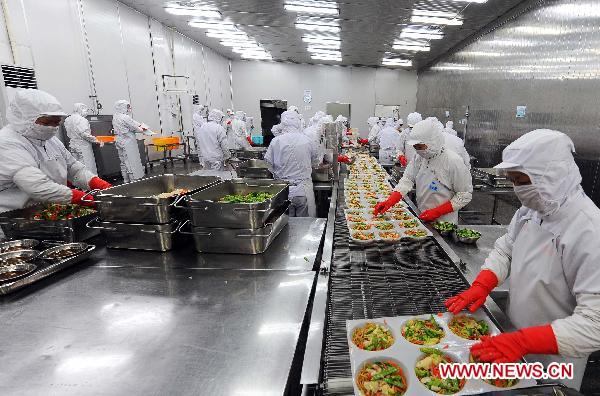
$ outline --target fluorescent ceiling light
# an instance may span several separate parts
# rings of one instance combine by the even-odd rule
[[[311,49],[322,49],[331,50],[340,49],[341,47],[341,43],[339,42],[333,42],[329,44],[324,43],[324,44],[313,43],[309,43],[308,48]]]
[[[325,25],[330,26],[339,26],[339,21],[338,19],[330,18],[325,18],[309,16],[298,16],[296,19],[296,23],[307,24]]]
[[[249,37],[244,32],[222,31],[216,31],[210,30],[212,31],[207,31],[206,35],[207,37],[224,39],[226,42],[228,38],[229,39],[231,40],[228,41],[235,40],[249,40]]]
[[[325,55],[329,55],[339,57],[342,55],[340,51],[324,49],[310,48],[308,48],[308,51],[313,54]]]
[[[256,47],[233,47],[231,50],[232,52],[241,54],[244,53],[266,53],[266,51],[257,45]]]
[[[386,66],[401,66],[408,67],[412,66],[412,61],[410,60],[396,59],[383,59],[382,64]]]
[[[437,17],[419,16],[413,15],[411,18],[411,22],[416,23],[420,23],[433,24],[442,25],[459,26],[463,24],[463,21],[459,19],[450,19]]]
[[[420,52],[426,52],[430,51],[430,46],[428,45],[402,44],[398,43],[393,45],[393,49],[396,50],[404,50]]]
[[[201,21],[193,20],[188,22],[188,25],[192,27],[203,29],[223,30],[230,31],[237,31],[237,29],[234,25],[230,23],[226,23],[220,20],[206,21]]]
[[[340,50],[340,46],[328,46],[309,44],[311,45],[308,45],[307,49],[309,52],[328,51],[338,51]]]
[[[487,0],[450,0],[453,2],[462,2],[477,3],[482,4],[487,2]]]
[[[269,54],[241,54],[241,57],[246,59],[261,60],[272,60],[272,56]]]
[[[319,55],[316,54],[311,56],[312,59],[315,60],[331,61],[340,62],[342,61],[342,57],[340,55],[339,57],[335,56]]]
[[[170,6],[163,9],[168,13],[172,15],[185,16],[189,16],[209,18],[221,18],[221,14],[219,11],[206,9],[202,9],[190,7],[176,7]]]
[[[293,0],[292,0],[287,0],[283,8],[287,11],[299,13],[309,14],[326,15],[339,15],[339,9],[336,2],[322,1]]]
[[[224,40],[219,43],[222,45],[228,47],[245,48],[249,48],[258,47],[258,45],[255,41],[251,40]]]
[[[455,12],[450,12],[431,10],[424,10],[416,9],[412,11],[412,15],[425,16],[437,17],[442,18],[452,19],[458,17],[459,13]]]
[[[341,31],[340,27],[336,26],[320,25],[314,24],[310,24],[296,23],[295,26],[298,29],[313,31],[329,32],[333,32],[337,33]]]
[[[303,36],[302,39],[304,42],[313,43],[337,43],[341,42],[341,38],[338,36],[329,35],[325,36],[311,35],[310,36],[306,35],[308,36]]]
[[[443,33],[435,33],[412,31],[402,31],[400,37],[403,38],[429,39],[432,40],[442,39],[443,37]]]

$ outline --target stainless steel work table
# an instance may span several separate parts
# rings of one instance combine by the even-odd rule
[[[196,254],[191,245],[166,254],[98,249],[89,261],[20,292],[0,299],[0,394],[39,395],[281,395],[286,386],[315,275],[311,269],[322,237],[324,221],[317,219],[290,219],[290,224],[266,253],[261,256],[247,256]]]

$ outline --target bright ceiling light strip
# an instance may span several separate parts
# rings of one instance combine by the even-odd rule
[[[331,55],[334,56],[341,56],[341,52],[339,51],[327,49],[311,48],[309,46],[308,51],[309,52],[313,54]]]
[[[164,8],[165,12],[166,12],[172,15],[183,16],[189,16],[211,18],[221,18],[221,13],[215,10],[194,8],[190,7],[177,7],[169,6]]]
[[[488,1],[486,0],[451,0],[449,1],[456,2],[463,2],[476,3],[480,4],[485,3]]]
[[[258,45],[255,41],[251,40],[246,41],[238,40],[221,40],[220,44],[227,47],[248,48],[258,47]]]
[[[309,43],[308,47],[309,51],[311,49],[324,49],[329,50],[340,49],[341,47],[341,43],[339,42],[333,42],[331,43]]]
[[[458,17],[459,14],[455,12],[450,12],[431,10],[424,10],[416,9],[412,11],[412,15],[427,16],[445,18],[452,19]]]
[[[450,19],[437,17],[419,16],[414,15],[410,18],[412,23],[418,23],[435,24],[440,25],[459,26],[463,24],[463,21],[459,19]]]
[[[295,26],[298,29],[313,31],[328,32],[333,32],[337,33],[341,31],[340,27],[334,26],[320,25],[314,24],[310,24],[296,23]]]
[[[223,30],[232,31],[237,29],[234,24],[225,23],[221,21],[201,21],[193,20],[188,22],[189,26],[202,29]]]
[[[414,45],[398,44],[394,44],[393,47],[394,50],[404,50],[420,52],[426,52],[430,51],[430,46],[424,45]]]
[[[296,19],[296,23],[307,24],[311,24],[331,26],[339,26],[339,20],[331,18],[326,18],[307,16],[298,16]]]
[[[402,31],[400,37],[403,38],[407,38],[428,39],[435,40],[442,39],[444,34],[438,33],[412,32],[408,32]]]

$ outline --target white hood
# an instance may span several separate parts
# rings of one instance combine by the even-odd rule
[[[416,144],[427,144],[428,150],[435,154],[439,154],[442,150],[444,145],[444,139],[441,133],[440,126],[441,125],[437,119],[429,118],[416,124],[415,124],[410,133],[410,140],[406,143],[412,146]]]
[[[67,116],[57,99],[53,96],[41,90],[29,89],[25,89],[17,92],[7,108],[7,121],[14,131],[21,133],[31,128],[38,118],[45,115],[54,116]]]
[[[410,128],[414,127],[418,122],[422,121],[422,117],[420,113],[414,112],[412,113],[410,113],[407,117],[407,123]]]
[[[130,105],[129,101],[124,100],[119,100],[115,103],[114,108],[115,114],[128,114],[128,108]]]
[[[90,109],[89,108],[86,104],[80,103],[75,103],[74,106],[74,114],[77,114],[83,117],[86,117],[89,113]]]
[[[295,133],[301,133],[301,120],[300,116],[297,112],[292,110],[288,110],[281,114],[281,124],[280,130],[282,131],[278,134]]]
[[[224,116],[223,112],[217,109],[212,109],[209,113],[208,117],[208,121],[219,123],[223,120]]]

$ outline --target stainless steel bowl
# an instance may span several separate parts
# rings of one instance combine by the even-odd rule
[[[39,252],[32,250],[20,250],[22,251],[9,252],[0,254],[0,266],[15,265],[29,262],[39,256]]]
[[[475,244],[481,237],[480,235],[479,237],[469,238],[461,237],[456,234],[456,231],[454,231],[453,234],[454,238],[459,242],[467,244]]]
[[[25,250],[31,250],[39,245],[39,241],[32,239],[23,239],[19,240],[8,241],[0,244],[0,253],[4,253]]]
[[[39,256],[39,258],[45,260],[58,261],[66,259],[72,257],[85,251],[89,248],[89,245],[85,243],[70,243],[57,246],[44,250]],[[61,254],[61,252],[69,252],[69,254],[62,257],[53,257],[54,255]]]
[[[5,265],[0,267],[0,282],[4,282],[14,280],[25,276],[31,273],[37,269],[37,265],[30,263],[21,263],[23,264]]]

